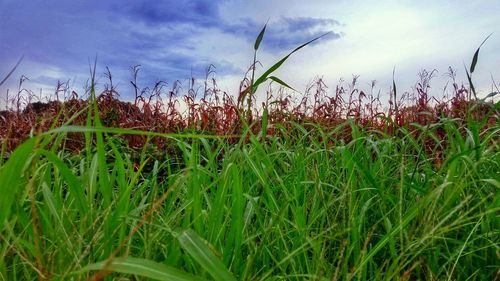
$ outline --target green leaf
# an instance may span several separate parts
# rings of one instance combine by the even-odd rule
[[[400,231],[400,230],[405,228],[417,215],[419,210],[419,206],[414,206],[409,209],[405,216],[402,219],[399,224],[395,226],[384,236],[374,245],[372,246],[368,252],[357,266],[356,269],[352,275],[356,275],[358,271],[362,269],[378,252],[382,250],[384,246],[392,240]]]
[[[76,177],[68,166],[56,155],[52,152],[45,150],[41,150],[41,154],[58,169],[68,186],[69,191],[71,196],[75,199],[77,204],[79,207],[81,213],[84,214],[88,211],[89,207],[85,199],[86,197],[82,186],[82,182]]]
[[[277,77],[273,76],[272,76],[268,77],[268,78],[277,83],[285,87],[297,92],[296,90],[283,81]]]
[[[105,269],[106,261],[96,263],[85,266],[84,268],[76,273],[79,273],[87,271],[106,269],[115,272],[140,276],[156,280],[175,281],[206,280],[166,265],[145,259],[128,257],[126,258],[114,259]]]
[[[184,231],[178,236],[178,240],[180,243],[183,249],[187,251],[193,259],[195,259],[215,280],[228,281],[236,281],[235,277],[230,273],[224,265],[215,255],[205,243],[197,234],[197,233],[190,229]]]
[[[466,73],[470,88],[471,88],[471,92],[472,92],[476,100],[477,100],[477,96],[474,85],[473,84],[471,76],[468,70],[466,69],[465,68]]]
[[[0,170],[0,224],[3,224],[5,220],[9,217],[12,205],[15,200],[16,193],[24,189],[22,185],[25,180],[23,176],[24,169],[31,157],[35,148],[36,140],[35,138],[31,138],[16,148],[9,158],[9,159]]]
[[[470,73],[472,74],[474,72],[478,59],[478,57],[480,49],[482,46],[489,38],[492,34],[491,34],[487,36],[480,45],[474,54],[470,68]]]
[[[47,131],[41,135],[50,135],[56,133],[96,133],[100,132],[110,134],[136,135],[145,136],[156,137],[161,137],[173,139],[181,138],[186,139],[220,139],[232,137],[233,136],[221,136],[205,134],[185,133],[163,133],[148,131],[144,131],[124,128],[108,127],[95,127],[90,124],[86,126],[68,125],[61,126],[57,128]],[[92,145],[91,140],[89,140],[89,145]]]
[[[488,183],[495,187],[495,188],[500,189],[500,181],[490,178],[492,179],[481,179],[481,181]]]
[[[267,25],[267,23],[266,23],[256,39],[254,46],[254,50],[257,51],[263,38]]]
[[[330,33],[331,32],[328,32],[309,41],[303,44],[296,48],[286,56],[272,66],[265,72],[254,82],[252,92],[255,92],[260,84],[261,84],[268,79],[270,74],[277,70],[291,55],[302,48],[308,45],[321,38]]]

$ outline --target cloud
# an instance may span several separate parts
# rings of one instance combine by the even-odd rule
[[[281,19],[285,22],[284,28],[288,29],[289,32],[293,32],[295,30],[306,30],[313,29],[317,27],[332,26],[336,26],[340,25],[340,22],[334,19],[319,18],[305,17],[298,17],[296,18],[285,18]]]
[[[325,18],[299,17],[282,17],[278,19],[270,21],[267,25],[262,45],[274,52],[292,49],[312,39],[328,33],[328,35],[322,38],[322,42],[338,39],[343,35],[339,32],[333,30],[341,25],[337,20]],[[245,37],[248,41],[253,43],[264,24],[260,23],[248,18],[244,18],[239,22],[231,24],[221,25],[220,28],[226,32],[239,36]]]
[[[231,34],[238,37],[243,37],[250,42],[254,40],[264,23],[258,22],[252,19],[243,17],[235,21],[231,20],[226,20],[224,16],[220,14],[220,6],[225,1],[211,1],[204,0],[200,1],[160,1],[156,2],[136,1],[129,4],[117,3],[116,8],[121,15],[145,24],[144,30],[176,26],[182,26],[184,30],[174,36],[166,36],[173,39],[175,43],[183,44],[184,37],[192,37],[203,32],[208,32],[213,29]],[[339,39],[342,34],[333,30],[341,26],[338,20],[327,18],[299,17],[281,17],[277,19],[272,19],[268,26],[263,45],[268,47],[271,51],[275,51],[292,48],[309,40],[329,32],[332,32],[324,38],[324,41]]]
[[[220,19],[219,10],[219,5],[221,1],[212,0],[184,1],[156,1],[154,2],[141,0],[143,1],[133,1],[125,4],[121,1],[117,2],[115,6],[118,10],[133,18],[153,25],[158,24],[170,24],[189,23],[198,26],[202,25],[207,26],[215,26]]]
[[[240,18],[234,21],[225,18],[220,12],[220,7],[225,1],[214,0],[188,1],[130,1],[112,0],[103,2],[95,0],[71,2],[61,0],[28,2],[7,0],[0,3],[0,61],[4,62],[0,67],[0,74],[8,71],[8,67],[24,54],[25,60],[16,73],[15,81],[22,74],[26,74],[37,85],[53,85],[55,79],[66,80],[70,78],[78,77],[77,87],[83,85],[89,76],[89,62],[97,56],[98,62],[98,72],[104,72],[104,66],[109,66],[116,80],[120,81],[123,89],[130,79],[130,66],[141,65],[141,83],[147,85],[159,80],[171,81],[185,79],[192,76],[204,78],[207,66],[214,64],[218,76],[232,76],[243,75],[248,65],[246,61],[241,61],[249,55],[246,50],[242,51],[241,47],[245,42],[251,47],[263,23],[246,18]],[[263,52],[276,53],[292,49],[306,41],[338,27],[339,23],[334,19],[305,17],[284,17],[271,19],[262,46]],[[339,38],[341,33],[331,33],[329,37],[323,38],[322,42]],[[52,69],[58,69],[48,78],[45,73]]]

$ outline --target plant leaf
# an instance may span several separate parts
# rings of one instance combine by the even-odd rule
[[[328,32],[309,41],[303,44],[296,48],[291,52],[272,66],[265,72],[254,82],[252,91],[254,94],[260,84],[267,80],[269,75],[278,69],[292,54],[304,47],[325,36],[331,32]]]
[[[70,194],[75,200],[79,208],[81,213],[84,214],[88,211],[89,207],[85,199],[86,198],[85,194],[83,190],[82,183],[77,176],[75,176],[69,167],[56,155],[52,152],[42,149],[40,153],[42,155],[58,169],[61,174],[62,178],[66,181]]]
[[[489,39],[492,34],[491,34],[487,36],[480,45],[474,54],[470,68],[470,73],[472,74],[474,72],[478,59],[478,57],[480,49],[485,42]]]
[[[23,177],[24,168],[29,161],[35,148],[36,140],[34,137],[26,141],[22,144],[18,146],[10,156],[8,161],[1,167],[0,172],[0,224],[3,224],[5,220],[9,218],[12,205],[16,197],[16,193],[23,189],[21,185],[25,180]]]
[[[477,96],[474,85],[473,84],[471,76],[469,72],[466,67],[465,71],[466,71],[467,78],[469,83],[469,85],[474,96],[477,101]]]
[[[128,257],[121,259],[114,259],[105,269],[106,261],[104,261],[88,265],[76,273],[95,270],[100,270],[104,269],[120,273],[137,275],[157,280],[172,281],[206,280],[166,265],[145,259]]]
[[[263,38],[267,25],[267,23],[266,23],[256,39],[254,46],[254,50],[257,51]]]
[[[198,235],[197,233],[190,229],[184,231],[178,236],[178,240],[180,243],[183,249],[187,251],[193,259],[194,259],[216,280],[223,280],[236,281],[235,277],[230,273],[224,265],[215,255]]]
[[[268,77],[268,78],[281,85],[292,90],[297,92],[296,90],[283,81],[277,77],[273,76],[272,76]]]
[[[495,179],[481,179],[481,181],[488,183],[492,185],[496,188],[500,190],[500,181],[499,181]]]

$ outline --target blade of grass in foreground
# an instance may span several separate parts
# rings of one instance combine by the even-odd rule
[[[0,224],[3,224],[6,219],[9,218],[12,204],[15,198],[16,192],[22,190],[18,187],[22,186],[23,178],[22,176],[25,166],[32,155],[36,145],[36,138],[31,138],[19,146],[11,155],[9,159],[0,170],[0,220]]]
[[[191,256],[195,260],[216,280],[225,280],[236,281],[235,277],[230,273],[224,265],[212,252],[209,248],[197,234],[193,230],[189,229],[183,232],[177,237],[183,249],[187,251]]]
[[[184,133],[161,133],[150,131],[144,131],[132,129],[128,129],[112,127],[93,127],[92,125],[82,126],[69,125],[67,126],[63,126],[47,131],[49,132],[42,133],[42,135],[49,135],[57,133],[96,133],[98,132],[111,134],[134,135],[156,137],[161,137],[175,139],[219,139],[239,137],[239,135],[210,135],[206,134]]]
[[[85,199],[85,194],[82,188],[81,189],[82,184],[78,177],[74,175],[70,168],[55,154],[49,151],[45,150],[41,150],[41,154],[58,169],[62,178],[67,182],[70,193],[70,196],[74,198],[79,208],[80,212],[84,213],[88,212],[89,207]]]
[[[200,278],[169,266],[148,260],[137,258],[128,257],[124,259],[117,259],[113,260],[106,269],[112,271],[126,274],[130,274],[150,278],[155,280],[174,281],[188,281],[195,280],[201,281],[206,279]],[[105,261],[88,265],[80,271],[75,273],[80,273],[86,271],[101,270],[105,267],[107,262]]]
[[[352,275],[355,276],[359,271],[363,269],[366,264],[388,243],[398,234],[400,230],[407,226],[417,215],[419,210],[419,206],[415,206],[411,208],[403,220],[388,233],[376,244],[370,250],[363,259],[357,266]]]

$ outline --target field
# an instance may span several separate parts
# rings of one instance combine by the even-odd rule
[[[213,86],[206,86],[200,97],[192,90],[182,97],[188,106],[187,114],[178,113],[175,106],[175,89],[164,92],[160,83],[148,90],[136,89],[135,101],[128,103],[118,100],[110,74],[106,89],[97,95],[92,82],[86,99],[79,98],[76,93],[64,93],[64,97],[47,104],[33,102],[3,112],[0,121],[2,147],[0,161],[0,280],[369,280],[499,280],[500,238],[500,196],[499,103],[477,98],[471,79],[466,87],[454,82],[449,98],[434,99],[428,93],[432,72],[423,72],[415,93],[399,94],[395,83],[387,107],[374,92],[358,90],[356,82],[338,86],[333,96],[329,96],[321,78],[315,81],[303,98],[296,100],[284,90],[270,94],[260,107],[253,100],[258,85],[269,79],[287,89],[288,84],[271,75],[273,66],[258,79],[251,72],[236,101]],[[469,72],[472,76],[477,59],[477,51]],[[260,35],[255,44],[256,52],[261,39]],[[18,95],[12,104],[20,104]]]

